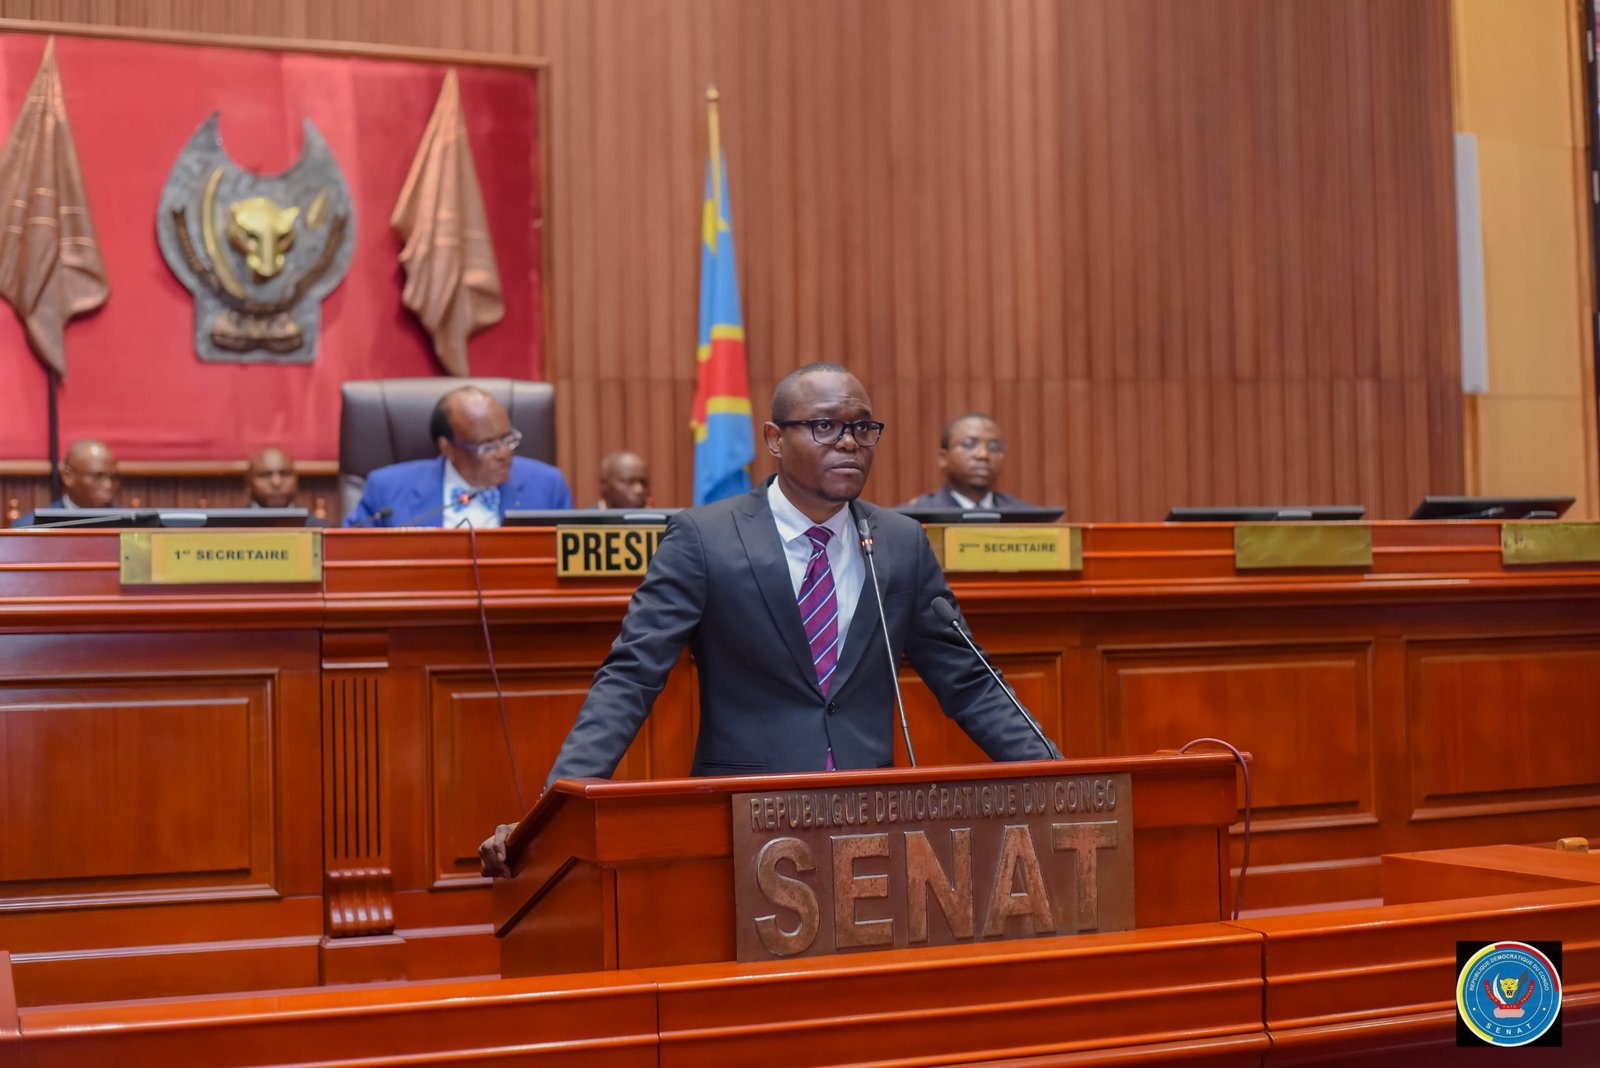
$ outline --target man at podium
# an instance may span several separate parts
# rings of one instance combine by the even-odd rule
[[[777,476],[752,492],[674,515],[623,620],[622,627],[552,767],[547,784],[563,778],[611,776],[687,643],[699,669],[700,716],[693,775],[796,772],[892,766],[895,716],[894,666],[908,658],[952,719],[995,760],[1045,759],[1061,755],[1040,737],[974,655],[932,609],[934,600],[954,598],[918,522],[859,500],[885,425],[874,420],[865,387],[843,367],[824,363],[801,367],[779,382],[763,432],[764,445],[777,462]],[[486,875],[506,875],[504,845],[511,825],[504,825],[479,848]],[[873,586],[875,570],[884,612]]]

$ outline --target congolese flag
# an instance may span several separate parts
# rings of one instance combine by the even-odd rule
[[[753,423],[733,239],[727,195],[727,169],[720,149],[715,96],[709,104],[710,138],[703,215],[697,386],[691,423],[695,441],[694,505],[699,505],[750,491],[749,465],[754,459]]]

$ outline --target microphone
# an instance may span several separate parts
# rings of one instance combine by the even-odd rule
[[[1041,741],[1054,759],[1062,759],[1059,749],[1047,738],[1038,724],[1004,681],[969,635],[961,623],[958,610],[943,596],[932,599],[932,610],[940,620],[953,628],[973,652],[1034,733]]]
[[[491,487],[479,487],[468,491],[458,493],[454,500],[415,515],[400,523],[394,524],[395,527],[411,527],[442,514],[451,504],[463,507]],[[392,508],[384,508],[373,514],[373,523],[388,517],[384,513],[392,514]]]
[[[865,517],[856,514],[852,508],[860,541],[860,546],[864,556],[879,610],[880,624],[885,641],[886,655],[889,661],[891,683],[893,687],[903,737],[911,766],[917,766],[898,680],[898,665],[895,659],[885,616],[884,603],[874,561],[874,543],[869,522]]]

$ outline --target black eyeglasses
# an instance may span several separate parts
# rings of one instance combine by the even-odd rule
[[[503,449],[515,450],[523,439],[523,434],[518,430],[513,430],[501,437],[481,442],[464,442],[452,438],[452,443],[464,450],[475,455],[482,460]]]
[[[989,453],[994,454],[1002,454],[1006,451],[1004,442],[1000,439],[994,438],[989,439],[973,437],[969,437],[952,442],[951,446],[969,452],[976,452],[980,446],[986,446]]]
[[[870,420],[844,421],[825,418],[775,421],[775,425],[784,428],[799,426],[808,426],[815,442],[825,445],[835,445],[841,442],[847,431],[858,446],[873,447],[878,443],[885,428],[885,423]]]

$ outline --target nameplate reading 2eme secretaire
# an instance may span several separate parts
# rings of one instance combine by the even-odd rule
[[[936,557],[946,572],[1073,572],[1081,570],[1081,528],[1039,524],[951,524],[926,527]]]
[[[299,583],[318,582],[322,579],[322,531],[301,529],[247,532],[124,530],[121,534],[121,581],[123,585]]]
[[[737,960],[744,961],[822,955],[851,950],[938,945],[1132,929],[1134,874],[1130,775],[1119,774],[942,782],[734,794],[732,816]]]

